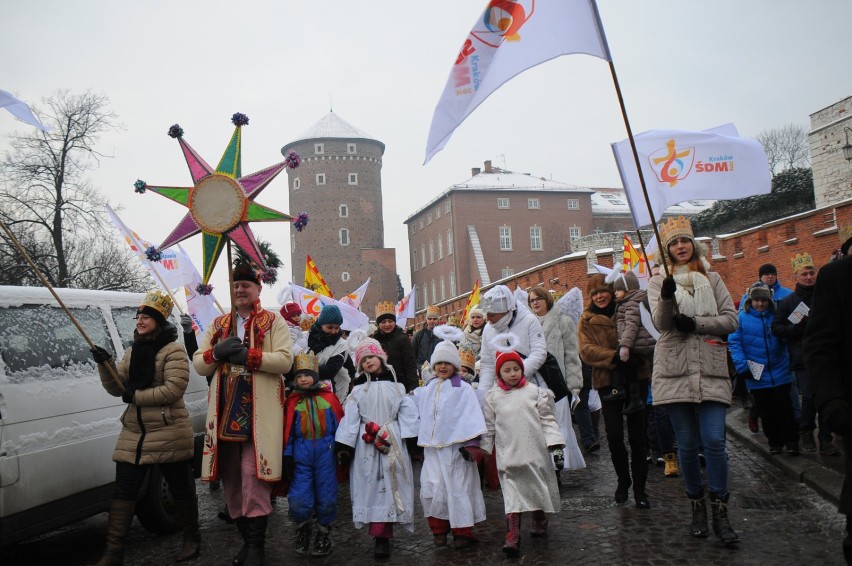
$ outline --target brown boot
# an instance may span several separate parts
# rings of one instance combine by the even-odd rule
[[[537,510],[532,513],[533,525],[531,533],[531,537],[542,537],[547,535],[547,531],[548,521],[545,512],[541,510]]]
[[[510,557],[518,556],[520,543],[520,533],[521,513],[507,513],[505,517],[506,519],[507,531],[503,548],[501,549]]]
[[[190,560],[198,556],[200,552],[200,544],[201,538],[198,519],[198,510],[197,497],[194,496],[190,498],[182,500],[177,500],[174,502],[181,520],[183,532],[183,546],[176,558],[176,562],[182,562]]]
[[[667,477],[676,477],[679,475],[679,471],[676,453],[672,452],[664,454],[665,467],[664,474]]]
[[[106,540],[106,548],[101,558],[95,566],[119,566],[123,564],[125,540],[132,524],[136,502],[132,501],[113,499],[110,506]]]

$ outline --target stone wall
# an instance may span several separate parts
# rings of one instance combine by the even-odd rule
[[[836,203],[852,197],[852,161],[847,161],[843,155],[842,147],[849,143],[849,134],[852,134],[852,97],[849,97],[811,115],[811,130],[809,134],[809,140],[816,206],[820,207]]]

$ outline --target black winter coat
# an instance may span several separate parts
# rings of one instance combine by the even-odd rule
[[[809,325],[809,316],[801,320],[798,324],[794,325],[788,318],[802,301],[810,308],[813,301],[813,287],[808,288],[797,285],[795,291],[777,303],[775,318],[771,328],[773,334],[787,341],[791,360],[790,366],[792,370],[804,370],[805,366],[803,354],[803,339],[806,329]],[[808,375],[813,375],[809,370]]]
[[[417,371],[419,371],[424,362],[429,362],[436,346],[441,340],[429,329],[425,327],[415,334],[413,341]]]
[[[417,374],[414,350],[410,340],[407,335],[400,327],[396,326],[391,333],[386,334],[379,330],[373,335],[388,355],[388,363],[395,371],[398,381],[404,385],[407,392],[411,392],[418,386],[419,382]]]

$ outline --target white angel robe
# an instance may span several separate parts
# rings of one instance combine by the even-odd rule
[[[553,393],[528,382],[523,387],[506,390],[496,385],[491,389],[485,399],[484,408],[487,431],[482,447],[489,452],[495,445],[497,453],[497,467],[503,493],[505,514],[541,510],[547,513],[560,512],[561,504],[558,487],[548,446],[565,444],[555,418]]]
[[[451,528],[470,527],[486,518],[485,506],[476,463],[464,460],[458,449],[485,434],[486,427],[480,404],[473,388],[459,376],[455,375],[448,379],[432,379],[427,385],[417,388],[413,393],[421,416],[418,445],[424,447],[424,460],[421,472],[421,486],[420,497],[425,516],[449,520]]]
[[[398,523],[413,532],[413,471],[404,438],[417,436],[419,423],[418,411],[413,399],[407,395],[403,384],[392,381],[369,381],[355,387],[347,397],[343,406],[344,416],[340,423],[335,436],[336,441],[356,449],[350,468],[350,489],[353,507],[353,522],[356,529],[373,522]],[[383,454],[371,444],[367,444],[362,437],[367,422],[374,422],[380,425],[382,430],[387,431],[391,448],[388,454]]]

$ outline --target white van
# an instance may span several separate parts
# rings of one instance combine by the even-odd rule
[[[104,391],[86,342],[46,288],[0,286],[0,547],[108,510],[114,486],[115,468],[112,456],[121,427],[119,418],[127,405]],[[121,358],[132,342],[136,310],[145,295],[134,293],[68,289],[57,289],[58,294],[94,342]],[[180,528],[168,490],[156,469],[149,476],[137,507],[137,516],[144,527],[160,534]],[[207,398],[207,382],[194,371],[190,362],[190,382],[184,398],[196,436],[196,460],[200,462]]]

